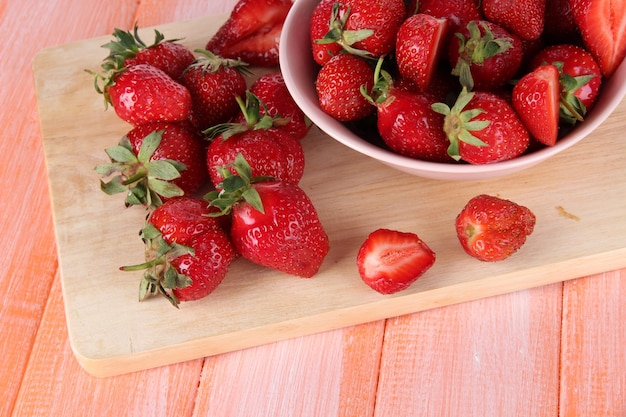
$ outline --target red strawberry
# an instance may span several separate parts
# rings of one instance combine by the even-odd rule
[[[530,62],[530,68],[533,69],[545,64],[553,64],[559,69],[561,89],[561,120],[571,124],[582,121],[587,112],[593,107],[599,94],[602,81],[601,69],[590,53],[580,47],[569,44],[560,44],[547,47],[538,53]]]
[[[333,57],[320,70],[317,76],[315,85],[320,106],[323,111],[340,121],[355,121],[360,120],[373,113],[374,108],[360,92],[361,85],[366,85],[368,90],[374,83],[374,71],[370,64],[362,58],[349,54],[341,54]]]
[[[471,199],[458,215],[455,222],[457,235],[464,250],[471,256],[483,261],[491,262],[506,259],[522,247],[533,230],[536,222],[536,217],[528,208],[517,204],[511,201],[488,195],[480,195]]]
[[[159,121],[170,122],[176,122],[185,120],[189,117],[192,105],[190,93],[185,87],[175,81],[162,70],[147,64],[138,64],[132,66],[110,71],[107,75],[96,75],[96,90],[104,95],[106,103],[112,105],[117,115],[123,120],[135,126],[142,124]]]
[[[530,140],[529,133],[510,104],[496,94],[485,92],[469,92],[464,88],[452,109],[442,103],[437,103],[432,107],[436,111],[445,115],[444,128],[450,142],[448,152],[455,160],[461,160],[474,164],[484,164],[508,160],[523,154],[528,147]]]
[[[168,200],[163,204],[152,211],[149,217],[149,221],[161,234],[164,240],[169,244],[177,243],[183,245],[188,245],[192,238],[211,229],[215,229],[226,230],[227,222],[222,221],[225,217],[214,217],[209,214],[216,212],[214,208],[210,207],[208,202],[202,199],[193,197],[182,196]]]
[[[120,269],[126,271],[145,270],[140,284],[139,297],[140,301],[156,295],[162,295],[178,308],[181,301],[188,301],[197,300],[207,296],[222,282],[231,264],[238,256],[226,232],[218,228],[209,228],[202,232],[190,236],[185,246],[176,242],[168,243],[156,227],[149,221],[141,232],[141,236],[146,246],[146,262],[141,264],[121,267]],[[172,227],[176,229],[179,220],[174,218]],[[182,223],[187,221],[183,218]]]
[[[432,105],[438,101],[431,94],[406,91],[394,86],[389,74],[380,70],[381,59],[376,71],[376,80],[375,87],[369,94],[363,90],[363,94],[377,107],[377,126],[378,132],[385,143],[392,150],[398,154],[418,159],[439,162],[454,162],[447,152],[448,142],[443,126],[444,117],[432,109]]]
[[[238,113],[239,107],[236,98],[244,94],[247,88],[246,77],[247,71],[243,62],[219,57],[207,51],[197,50],[201,55],[193,64],[189,66],[180,78],[180,82],[189,90],[193,105],[190,116],[190,120],[193,126],[199,130],[205,130],[217,124],[226,122]]]
[[[398,292],[407,288],[421,276],[434,264],[436,257],[435,253],[416,234],[386,229],[378,229],[370,234],[361,246],[357,255],[357,264],[360,276],[365,283],[377,292],[384,294],[390,294]]]
[[[237,175],[230,176],[226,168],[223,173],[226,177],[221,186],[225,191],[209,193],[206,198],[225,213],[230,213],[232,221],[231,238],[238,252],[243,257],[253,262],[290,274],[308,278],[316,274],[329,250],[329,241],[312,202],[302,189],[293,183],[268,180],[257,180],[251,177],[251,169],[243,157],[239,156],[234,164]]]
[[[251,65],[260,66],[273,66],[278,64],[278,46],[283,24],[292,4],[292,0],[239,0],[235,5],[228,19],[218,30],[208,42],[205,48],[217,55],[227,58],[240,59]]]
[[[145,44],[138,34],[138,25],[135,25],[133,33],[119,29],[115,29],[113,33],[114,40],[102,46],[110,50],[110,54],[105,60],[103,67],[106,71],[108,65],[112,68],[120,68],[123,66],[130,66],[138,64],[149,64],[163,71],[175,80],[179,78],[182,73],[195,59],[194,55],[188,48],[181,44],[177,43],[178,39],[165,40],[164,35],[155,29],[155,39],[152,45]]]
[[[398,69],[401,76],[410,80],[422,91],[427,90],[438,64],[440,55],[446,41],[447,19],[441,19],[425,14],[416,14],[406,19],[398,31],[396,41],[396,57]]]
[[[431,15],[438,18],[448,18],[451,31],[455,32],[468,23],[473,20],[483,20],[482,10],[480,6],[480,0],[449,0],[445,1],[437,0],[423,0],[418,2],[418,12]]]
[[[559,71],[555,65],[543,65],[538,67],[533,71],[523,76],[514,87],[512,95],[512,103],[513,107],[531,135],[540,142],[551,147],[557,142],[559,119],[560,95]]]
[[[493,90],[499,88],[512,79],[518,70],[522,61],[523,53],[523,46],[521,41],[517,36],[510,33],[500,26],[486,21],[471,21],[452,38],[448,48],[448,58],[453,68],[452,73],[460,78],[460,84],[471,90]]]
[[[333,56],[338,54],[343,50],[342,43],[338,42],[338,38],[344,39],[345,44],[353,44],[355,40],[354,36],[370,36],[370,31],[363,32],[359,35],[352,32],[344,31],[345,22],[347,18],[345,6],[335,0],[321,0],[314,9],[312,13],[309,25],[312,52],[315,62],[323,66]],[[326,39],[327,35],[334,32],[342,34],[339,36],[334,34]]]
[[[594,56],[600,67],[604,76],[608,78],[614,73],[626,56],[626,2],[610,0],[570,0],[570,6],[574,20],[579,28],[587,50]]]
[[[272,127],[275,119],[268,115],[261,115],[259,110],[263,105],[254,94],[248,92],[246,104],[239,98],[244,120],[237,122],[220,125],[206,131],[213,138],[207,150],[206,163],[212,183],[216,186],[224,180],[220,168],[228,164],[232,164],[238,155],[243,155],[251,167],[253,177],[266,176],[283,181],[298,183],[303,175],[305,158],[303,149],[298,137],[293,135],[279,127]],[[235,172],[235,168],[231,166],[231,172]]]
[[[101,164],[96,167],[96,171],[106,177],[114,175],[109,182],[100,181],[102,190],[108,194],[126,193],[125,205],[145,205],[149,207],[156,207],[162,204],[163,198],[170,198],[193,193],[206,181],[207,175],[205,165],[203,139],[177,124],[155,123],[136,127],[128,132],[118,145],[105,149],[111,160],[111,164]]]
[[[365,57],[375,58],[391,53],[395,47],[395,40],[397,32],[406,15],[406,9],[403,0],[382,0],[375,2],[367,0],[344,0],[340,2],[330,2],[322,0],[313,12],[310,24],[310,31],[314,58],[321,66],[328,61],[329,55],[335,55],[339,51],[337,44],[348,52]]]
[[[518,0],[512,1],[490,0],[482,0],[482,7],[486,19],[494,23],[502,26],[511,32],[526,40],[533,40],[540,37],[544,29],[545,19],[546,0]]]
[[[295,102],[285,84],[283,76],[280,72],[273,72],[260,76],[250,87],[249,91],[257,97],[265,105],[260,107],[260,114],[264,115],[266,111],[269,116],[286,120],[286,124],[279,126],[280,129],[299,139],[303,138],[308,132],[311,126],[311,122]]]

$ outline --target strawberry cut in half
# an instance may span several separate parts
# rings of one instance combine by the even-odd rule
[[[267,67],[278,65],[278,46],[283,24],[292,4],[292,0],[240,0],[234,7],[227,21],[219,28],[217,32],[208,42],[205,49],[226,58],[240,59],[251,65]]]
[[[552,146],[556,144],[559,130],[560,93],[559,70],[555,65],[543,65],[522,77],[513,89],[512,104],[520,119],[534,138],[545,145]]]
[[[434,264],[436,257],[435,253],[416,234],[381,228],[371,233],[361,246],[357,255],[357,266],[362,280],[373,289],[382,294],[390,294],[398,292],[407,288],[428,270]]]

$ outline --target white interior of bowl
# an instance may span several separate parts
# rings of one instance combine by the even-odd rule
[[[296,0],[285,22],[280,42],[280,66],[287,86],[295,101],[313,122],[328,135],[347,146],[402,171],[430,178],[454,180],[477,180],[509,174],[534,165],[572,146],[598,127],[619,104],[626,94],[626,62],[622,63],[612,78],[605,83],[602,88],[601,98],[583,123],[566,136],[560,139],[555,146],[547,147],[512,160],[486,165],[450,164],[422,161],[402,156],[381,148],[361,138],[343,124],[324,113],[319,107],[314,82],[318,67],[312,58],[309,35],[309,22],[311,13],[320,0]]]

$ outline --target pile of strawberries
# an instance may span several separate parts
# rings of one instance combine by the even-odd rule
[[[575,125],[582,122],[597,100],[603,81],[614,73],[626,54],[626,3],[607,0],[525,0],[513,1],[485,0],[430,0],[406,2],[402,0],[321,0],[312,13],[310,25],[312,56],[320,68],[315,82],[321,108],[336,119],[356,126],[374,123],[385,146],[399,154],[418,159],[446,163],[484,164],[508,160],[543,146],[551,146]]]
[[[110,51],[98,73],[92,71],[96,89],[120,118],[133,126],[117,144],[105,150],[111,161],[95,167],[102,176],[101,189],[108,194],[124,194],[126,207],[140,206],[148,209],[147,221],[140,234],[146,246],[145,261],[120,268],[128,271],[143,270],[139,296],[140,300],[156,295],[163,295],[176,307],[182,301],[196,300],[207,296],[222,282],[231,264],[239,257],[296,276],[311,277],[317,273],[329,249],[329,240],[310,199],[298,185],[304,171],[305,158],[300,141],[310,129],[310,123],[288,93],[281,73],[271,69],[252,81],[249,66],[275,67],[278,63],[277,46],[282,24],[291,6],[290,0],[272,0],[272,11],[259,21],[259,2],[252,0],[242,0],[225,23],[207,43],[206,48],[193,51],[155,30],[155,41],[149,45],[143,42],[136,26],[133,32],[115,29],[112,41],[102,46]]]

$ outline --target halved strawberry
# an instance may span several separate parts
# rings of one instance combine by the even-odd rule
[[[558,135],[560,100],[559,70],[553,65],[543,65],[538,67],[533,71],[523,76],[513,88],[512,99],[512,104],[519,117],[533,137],[545,145],[552,146],[556,143]]]
[[[622,0],[570,0],[572,15],[581,32],[587,50],[592,53],[600,66],[605,77],[610,77],[625,58],[626,54],[626,2]]]
[[[251,65],[260,66],[273,66],[278,64],[278,46],[283,24],[292,4],[292,0],[240,0],[234,7],[228,20],[219,28],[217,32],[208,42],[205,49],[223,57],[243,60]]]
[[[366,239],[360,248],[357,255],[357,265],[360,276],[365,283],[377,292],[384,294],[391,294],[406,289],[429,269],[435,263],[436,255],[416,234],[381,228],[371,233]]]
[[[533,231],[536,220],[535,215],[526,207],[512,201],[489,195],[482,194],[471,199],[458,215],[455,221],[457,236],[464,250],[471,256],[483,261],[490,262],[504,260],[510,256],[523,246],[527,238]]]
[[[427,91],[431,80],[438,65],[440,54],[446,43],[448,22],[445,18],[440,19],[420,12],[406,19],[398,31],[396,41],[396,55],[398,70],[402,77],[409,79],[422,91]]]

